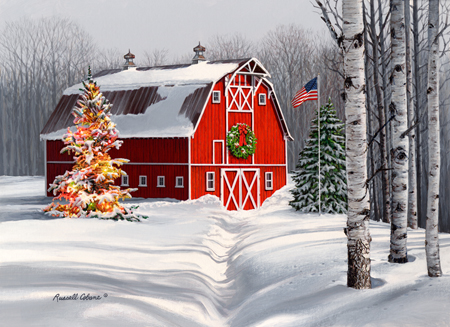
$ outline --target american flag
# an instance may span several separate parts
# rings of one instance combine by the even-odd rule
[[[317,81],[317,77],[315,77],[315,78],[308,82],[302,89],[298,91],[294,97],[291,102],[293,107],[296,108],[302,104],[304,102],[310,100],[317,100],[318,98]]]

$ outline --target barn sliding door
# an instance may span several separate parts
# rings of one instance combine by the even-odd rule
[[[259,208],[260,204],[260,173],[259,169],[242,169],[232,168],[230,169],[221,169],[221,199],[223,204],[227,210],[249,210]]]

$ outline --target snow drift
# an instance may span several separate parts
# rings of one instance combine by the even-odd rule
[[[450,306],[449,254],[450,238],[448,234],[441,234],[441,255],[444,277],[433,279],[426,276],[424,230],[408,231],[408,245],[411,262],[407,264],[393,264],[386,262],[389,251],[389,225],[371,221],[373,289],[360,291],[346,288],[346,238],[342,230],[346,222],[345,215],[298,214],[288,205],[290,185],[279,191],[257,210],[242,212],[227,212],[216,197],[206,196],[194,201],[153,200],[133,200],[140,205],[139,212],[151,217],[140,223],[91,219],[48,219],[39,209],[51,201],[43,196],[44,182],[43,177],[0,177],[0,288],[0,321],[6,326],[320,326],[447,326]]]

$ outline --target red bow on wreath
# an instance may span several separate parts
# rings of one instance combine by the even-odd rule
[[[240,135],[239,146],[247,145],[246,140],[246,135],[248,132],[246,126],[242,124],[243,125],[239,125],[239,130],[238,128]]]

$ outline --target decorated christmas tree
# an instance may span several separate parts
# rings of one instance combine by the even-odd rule
[[[118,132],[110,118],[111,105],[101,93],[100,89],[92,79],[91,72],[89,67],[87,80],[83,82],[84,89],[79,89],[83,92],[72,112],[75,117],[76,132],[72,132],[69,127],[63,139],[65,146],[60,152],[74,153],[74,158],[76,162],[71,171],[66,171],[64,175],[57,176],[48,191],[52,191],[55,196],[52,203],[42,210],[51,215],[61,217],[94,217],[106,219],[137,221],[146,216],[140,216],[133,213],[134,206],[128,209],[119,203],[119,199],[131,198],[130,192],[137,189],[121,190],[119,186],[114,186],[114,180],[127,173],[118,168],[129,160],[125,159],[112,159],[107,152],[113,148],[118,148],[122,145],[122,141],[118,140]]]
[[[345,149],[344,125],[337,117],[330,98],[328,103],[320,108],[320,194],[321,212],[326,213],[347,213],[347,195]],[[288,203],[297,210],[304,212],[319,212],[319,186],[318,182],[319,170],[318,157],[319,153],[318,130],[318,119],[313,119],[310,135],[305,147],[300,153],[298,163],[294,172],[293,179],[295,183],[295,188],[290,191],[295,198]]]

